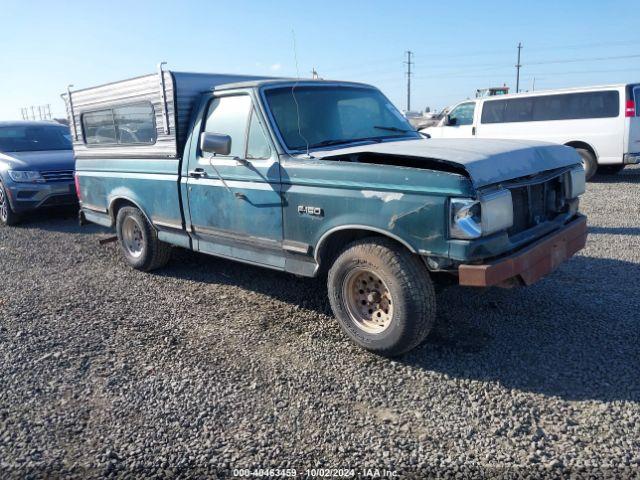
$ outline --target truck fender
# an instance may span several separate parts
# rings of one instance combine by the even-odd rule
[[[110,198],[108,211],[110,216],[112,220],[112,223],[115,227],[116,217],[114,210],[115,204],[119,202],[127,203],[137,208],[141,211],[143,215],[152,227],[157,230],[151,219],[145,210],[141,207],[139,203],[128,196],[118,195]]]
[[[379,234],[385,236],[394,240],[406,247],[411,253],[418,253],[417,250],[404,240],[398,236],[386,230],[379,228],[366,225],[350,224],[348,225],[343,225],[331,228],[324,233],[322,235],[318,241],[314,249],[314,258],[317,264],[320,264],[320,254],[324,245],[331,235],[337,232],[347,230],[353,230],[366,231]]]

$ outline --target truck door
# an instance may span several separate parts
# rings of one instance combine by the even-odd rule
[[[446,138],[469,138],[475,136],[474,121],[474,114],[476,102],[471,101],[462,103],[453,108],[443,120],[441,124],[441,137]]]
[[[251,96],[245,92],[214,96],[207,107],[200,127],[202,132],[230,135],[231,139],[231,150],[229,155],[215,155],[197,150],[190,155],[187,181],[190,225],[196,249],[204,252],[276,267],[284,267],[282,252],[282,204],[280,192],[280,176],[277,156],[269,138],[261,115],[254,107]]]

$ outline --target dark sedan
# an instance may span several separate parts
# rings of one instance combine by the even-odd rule
[[[0,225],[15,225],[24,213],[43,207],[76,204],[77,200],[74,182],[74,160],[70,133],[67,127],[56,122],[17,121],[13,122],[0,122]]]

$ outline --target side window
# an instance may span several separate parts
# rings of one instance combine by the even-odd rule
[[[511,99],[507,101],[504,121],[508,123],[511,122],[526,122],[532,120],[533,112],[533,105],[534,99],[530,97],[529,98]]]
[[[500,123],[504,122],[504,114],[505,110],[506,102],[505,100],[497,100],[493,101],[485,101],[483,105],[481,119],[481,123],[484,124]]]
[[[116,136],[115,125],[113,120],[112,109],[104,110],[86,113],[82,115],[82,122],[84,131],[85,141],[88,144],[116,144]]]
[[[84,133],[85,143],[90,145],[139,144],[154,144],[156,140],[155,114],[153,106],[149,103],[139,103],[141,104],[126,105],[82,114],[82,124]]]
[[[229,155],[233,157],[244,157],[245,149],[245,138],[247,130],[247,124],[251,107],[251,98],[247,95],[235,95],[214,98],[210,104],[207,114],[205,123],[204,132],[228,135],[231,137],[231,150]]]
[[[636,110],[635,115],[636,117],[640,116],[640,86],[638,86],[633,88],[634,99]]]
[[[142,143],[151,144],[155,142],[156,132],[153,108],[151,104],[140,104],[138,105],[133,105],[118,107],[113,110],[118,143]]]
[[[475,107],[475,102],[461,104],[456,107],[450,112],[449,116],[456,119],[455,126],[465,125],[472,125]]]
[[[247,143],[247,150],[246,159],[267,159],[271,157],[271,148],[263,127],[259,120],[255,110],[252,110]]]

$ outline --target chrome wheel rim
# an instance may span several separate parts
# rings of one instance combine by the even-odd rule
[[[135,218],[128,216],[123,220],[122,229],[122,233],[123,245],[126,251],[131,257],[136,258],[140,257],[142,255],[144,248],[144,241],[142,231],[142,227]]]
[[[8,208],[9,208],[7,203],[5,193],[3,188],[0,184],[0,219],[4,222],[6,222],[8,217]]]
[[[383,280],[374,272],[368,269],[360,268],[354,270],[347,275],[343,284],[343,297],[346,301],[348,313],[358,328],[370,334],[380,334],[389,328],[393,317],[393,303],[391,293]]]

